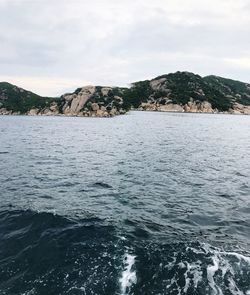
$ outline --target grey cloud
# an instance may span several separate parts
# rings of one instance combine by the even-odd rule
[[[203,75],[212,73],[242,80],[249,80],[247,67],[241,67],[241,63],[229,63],[230,59],[250,58],[249,46],[250,22],[248,17],[250,5],[247,0],[232,1],[216,0],[205,1],[191,0],[187,1],[181,0],[172,1],[168,0],[127,0],[119,1],[111,0],[73,1],[57,0],[18,0],[6,1],[0,0],[0,57],[1,77],[16,77],[20,76],[42,78],[46,81],[50,78],[63,81],[68,80],[67,86],[74,80],[79,81],[89,81],[95,84],[125,85],[130,82],[151,77],[172,71],[183,70],[193,71]],[[53,87],[47,88],[40,79],[40,84],[36,86],[38,92],[49,95]],[[55,85],[54,93],[59,93],[60,89]]]

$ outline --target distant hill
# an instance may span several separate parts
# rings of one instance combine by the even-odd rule
[[[233,80],[220,77],[216,76],[208,76],[203,79],[212,87],[212,88],[217,90],[221,93],[232,103],[237,102],[246,105],[250,105],[250,84],[245,83]]]
[[[151,80],[142,81],[133,83],[131,88],[128,91],[126,99],[132,106],[139,107],[143,103],[147,103],[162,105],[173,103],[172,104],[184,105],[190,102],[197,102],[201,103],[205,101],[209,102],[213,109],[217,109],[219,111],[228,111],[236,103],[247,105],[250,105],[250,85],[245,83],[219,77],[215,76],[209,76],[202,78],[201,76],[187,72],[176,72],[176,73],[164,75],[158,77]]]
[[[43,109],[44,108],[50,105],[52,101],[56,100],[55,98],[43,97],[33,93],[6,82],[0,82],[0,108],[4,108],[13,112],[18,112],[22,114],[27,113],[30,109],[35,108]]]
[[[153,79],[132,83],[130,88],[94,86],[87,86],[77,89],[73,93],[65,94],[58,98],[42,97],[31,92],[5,82],[0,83],[0,114],[18,113],[34,115],[38,114],[45,115],[59,115],[94,116],[107,117],[122,114],[131,109],[159,111],[198,112],[207,112],[211,113],[222,112],[250,114],[250,84],[215,76],[202,77],[198,75],[188,72],[178,72],[160,76]]]

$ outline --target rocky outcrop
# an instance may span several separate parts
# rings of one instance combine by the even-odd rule
[[[165,105],[162,105],[158,106],[157,110],[159,111],[168,112],[182,112],[184,111],[182,106],[178,105],[178,104],[169,103]]]
[[[86,86],[78,89],[74,93],[66,94],[61,97],[61,110],[64,115],[73,116],[98,117],[110,117],[125,113],[126,112],[123,107],[123,99],[122,97],[124,89],[116,87],[114,88],[110,87],[92,86]]]
[[[211,104],[210,103],[206,101],[202,102],[195,102],[191,100],[187,104],[183,105],[175,104],[168,100],[166,104],[162,105],[160,104],[156,104],[151,102],[143,103],[140,105],[139,110],[153,111],[170,112],[180,112],[201,113],[217,113],[218,111],[217,109],[213,109]]]
[[[236,103],[232,106],[234,107],[230,109],[229,112],[229,113],[234,114],[239,114],[250,115],[250,106],[243,105],[238,103]]]
[[[105,86],[87,86],[76,89],[73,93],[67,93],[58,98],[42,97],[31,92],[5,82],[0,83],[0,114],[26,114],[31,116],[38,115],[50,116],[55,115],[75,116],[98,117],[110,117],[126,113],[129,110],[135,109],[152,111],[173,112],[214,113],[250,114],[250,84],[214,76],[203,77],[187,72],[178,72],[170,74],[163,75],[153,79],[133,83],[130,88],[109,87]]]
[[[30,109],[28,113],[27,114],[27,115],[32,116],[38,115],[40,111],[40,110],[36,108],[31,108],[33,109]]]
[[[52,102],[50,106],[41,109],[37,108],[34,108],[30,109],[27,113],[27,115],[32,116],[41,115],[48,116],[52,116],[59,115],[59,108],[57,102]]]
[[[81,88],[79,92],[77,90],[77,93],[67,94],[63,95],[62,98],[65,102],[62,109],[62,112],[67,115],[78,115],[81,111],[88,100],[92,97],[95,92],[95,87],[93,86],[87,86],[82,88]]]
[[[170,103],[163,105],[151,103],[150,102],[148,103],[142,103],[138,109],[140,110],[149,111],[153,111],[170,112],[184,112],[184,111],[183,107],[177,104]]]
[[[206,101],[202,102],[195,102],[191,101],[184,105],[184,111],[187,112],[192,112],[192,113],[196,112],[209,113],[214,113],[219,111],[217,109],[213,109],[211,103],[210,103]]]
[[[14,113],[10,110],[7,110],[6,108],[0,108],[0,115],[11,115]]]

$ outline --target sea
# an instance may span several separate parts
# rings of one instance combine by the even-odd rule
[[[91,294],[123,295],[127,294],[144,295],[250,295],[250,116],[231,115],[146,112],[133,111],[125,115],[109,118],[0,116],[0,295],[65,295]]]

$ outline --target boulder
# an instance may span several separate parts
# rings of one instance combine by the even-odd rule
[[[33,108],[29,110],[27,114],[30,116],[34,116],[38,114],[40,110],[36,108]]]
[[[108,96],[109,92],[113,89],[110,87],[103,87],[101,90],[102,95],[104,96]]]
[[[58,114],[59,113],[59,109],[57,104],[58,103],[54,102],[50,105],[50,112],[51,110],[54,114]]]
[[[5,108],[1,108],[0,111],[0,115],[11,115],[12,113],[12,111],[10,111]]]
[[[118,115],[120,113],[118,113],[116,108],[114,108],[110,110],[109,115],[112,116]]]
[[[64,107],[63,105],[63,110],[64,114],[69,114],[69,113],[73,115],[79,113],[82,109],[88,100],[92,97],[95,92],[95,86],[86,86],[82,88],[81,89],[76,95],[76,93],[72,94],[67,94],[62,97],[66,100],[64,101],[66,101]]]
[[[250,113],[250,106],[239,104],[240,103],[236,103],[232,106],[234,107],[230,110],[232,112],[230,113],[237,114],[245,114],[249,115]]]
[[[165,83],[167,79],[165,78],[159,78],[161,79],[156,79],[151,81],[150,84],[151,88],[155,91],[156,91],[161,89],[163,84]]]
[[[92,102],[91,107],[93,111],[98,111],[100,109],[98,104],[97,103],[93,103]]]
[[[119,96],[114,96],[114,98],[117,102],[118,101],[119,104],[123,104],[123,98]]]

